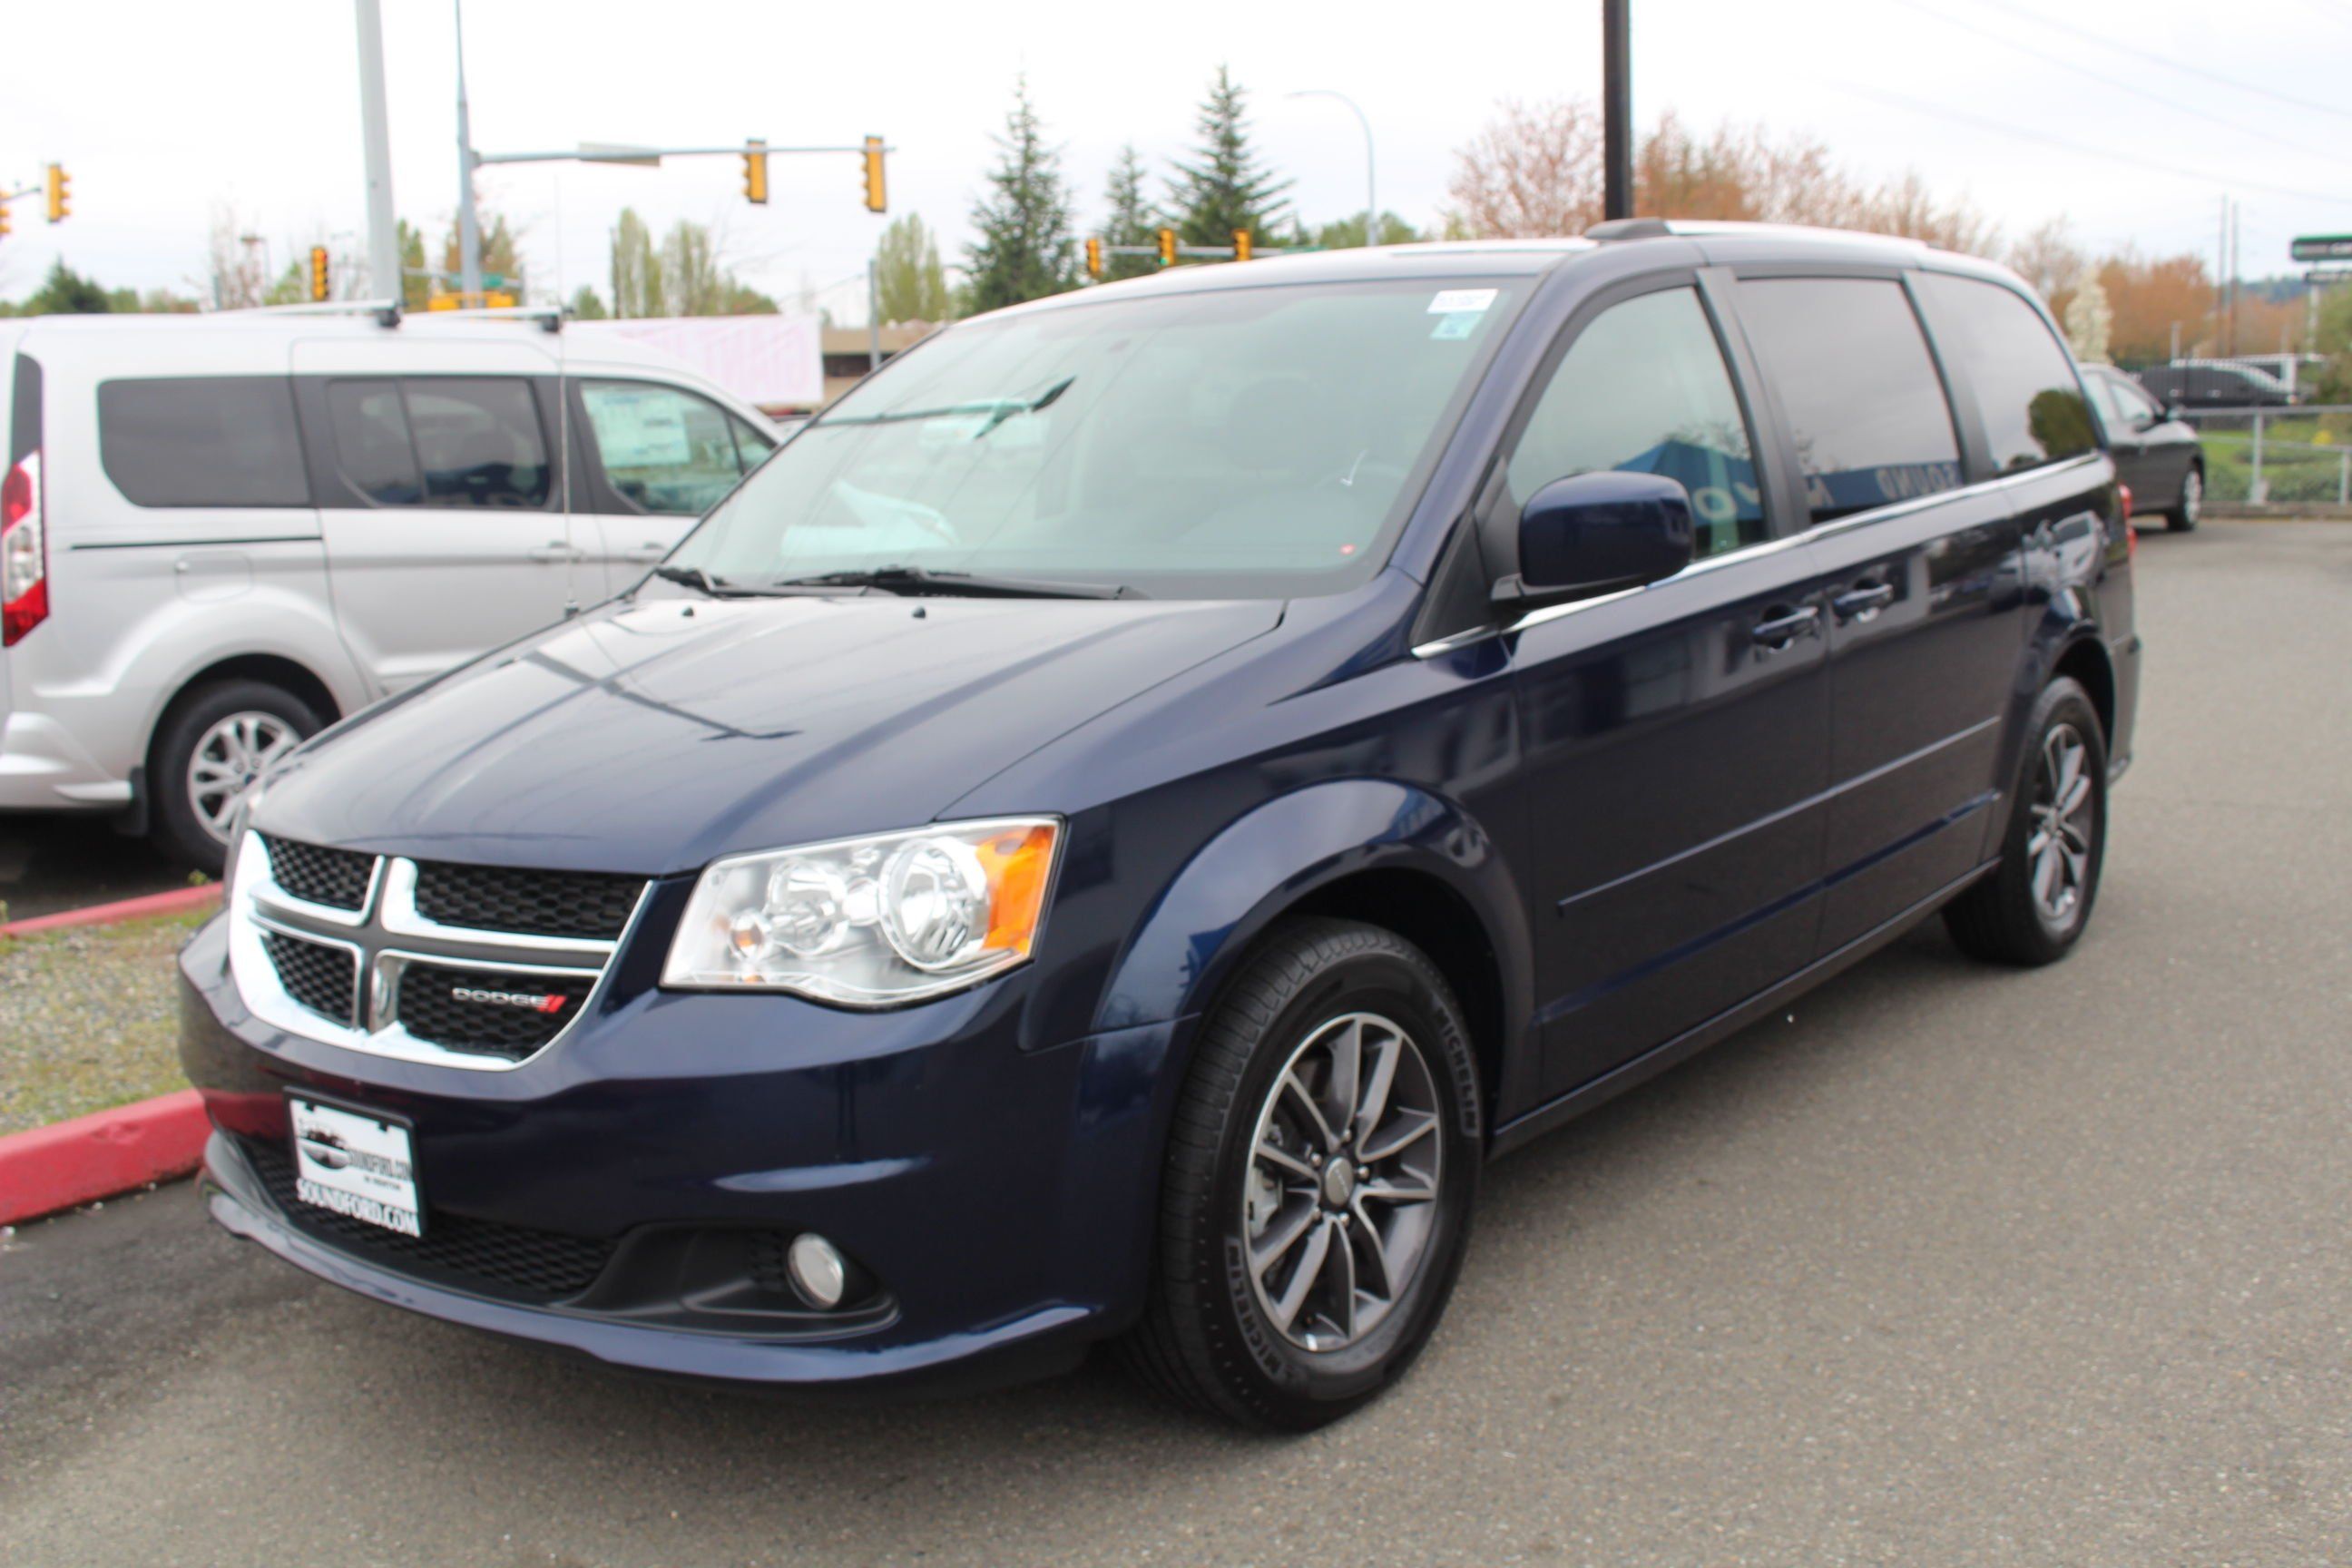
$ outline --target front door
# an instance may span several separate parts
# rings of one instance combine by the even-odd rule
[[[1549,480],[1604,468],[1659,472],[1680,479],[1693,495],[1700,558],[1681,574],[1649,587],[1538,616],[1512,637],[1524,746],[1523,781],[1547,1088],[1561,1093],[1720,1013],[1802,966],[1811,952],[1822,842],[1819,809],[1828,756],[1825,607],[1815,561],[1802,545],[1772,542],[1753,457],[1752,424],[1736,393],[1716,324],[1698,290],[1685,280],[1610,305],[1579,331],[1537,399],[1507,461],[1507,515]]]

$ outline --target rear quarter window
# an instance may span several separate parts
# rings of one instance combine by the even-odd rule
[[[1961,364],[1974,391],[1995,469],[2007,473],[2089,453],[2098,445],[2092,412],[2074,364],[2041,315],[2021,296],[1998,284],[1930,272],[1919,277],[1921,296],[1939,348]]]
[[[105,471],[126,500],[148,508],[248,508],[308,506],[310,501],[289,381],[282,376],[163,378],[109,381],[98,387],[100,458]]]

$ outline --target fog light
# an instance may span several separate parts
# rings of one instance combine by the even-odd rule
[[[845,1262],[833,1244],[814,1233],[799,1235],[790,1246],[787,1260],[790,1277],[795,1289],[809,1305],[824,1311],[838,1307],[845,1293],[847,1277]]]

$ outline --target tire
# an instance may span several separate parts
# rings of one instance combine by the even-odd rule
[[[194,688],[177,700],[161,725],[152,747],[147,780],[152,801],[152,841],[164,856],[213,876],[220,874],[226,849],[225,821],[244,784],[231,782],[226,788],[203,788],[193,775],[200,749],[205,750],[205,782],[247,780],[322,727],[320,717],[300,699],[279,687],[254,679],[228,679]]]
[[[1278,927],[1248,960],[1204,1023],[1174,1117],[1166,1156],[1153,1266],[1142,1321],[1121,1342],[1123,1359],[1146,1384],[1195,1409],[1255,1427],[1303,1431],[1349,1414],[1402,1377],[1434,1331],[1461,1267],[1483,1152],[1477,1066],[1463,1012],[1440,973],[1416,947],[1382,928],[1318,917]],[[1389,1062],[1381,1111],[1332,1138],[1314,1131],[1342,1102],[1363,1110]],[[1359,1068],[1354,1095],[1340,1089],[1340,1064],[1352,1049]],[[1253,1243],[1273,1261],[1252,1268]]]
[[[2204,477],[2201,468],[2193,462],[2185,473],[2173,505],[2166,514],[2169,531],[2190,531],[2195,530],[2201,515],[2204,495]]]
[[[2082,937],[2095,901],[2103,862],[2107,820],[2107,762],[2103,728],[2086,691],[2072,679],[2060,677],[2043,689],[2028,719],[2027,736],[1999,868],[1945,908],[1946,922],[1957,944],[1978,959],[2020,966],[2040,966],[2063,958]],[[2053,843],[2044,838],[2044,825],[2053,820],[2065,829]],[[2061,789],[2077,804],[2053,816]],[[2077,772],[2065,772],[2063,759],[2072,752]],[[2083,781],[2078,796],[2072,778]]]

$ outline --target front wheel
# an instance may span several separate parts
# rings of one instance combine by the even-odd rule
[[[2098,889],[2107,816],[2107,763],[2103,726],[2084,687],[2063,676],[2045,688],[2029,717],[2026,751],[1998,868],[1945,908],[1947,924],[1957,943],[1973,957],[2026,966],[2050,963],[2069,952],[2086,926]]]
[[[1130,1366],[1179,1401],[1252,1426],[1299,1431],[1324,1425],[1369,1402],[1402,1373],[1429,1339],[1450,1295],[1465,1250],[1482,1152],[1476,1065],[1465,1021],[1444,979],[1420,950],[1385,929],[1318,918],[1286,926],[1266,941],[1208,1019],[1175,1116],[1163,1179],[1160,1233],[1145,1318],[1123,1345]]]

